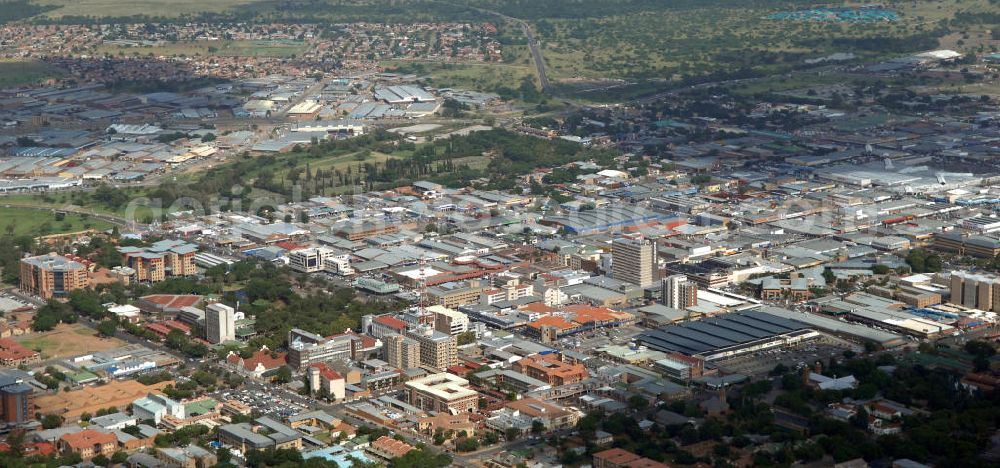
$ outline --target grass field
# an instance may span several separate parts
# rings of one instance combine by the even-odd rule
[[[972,13],[996,11],[990,0],[961,0],[955,3],[942,1],[892,2],[888,8],[899,13],[899,21],[859,24],[768,19],[768,14],[797,8],[789,2],[731,2],[673,7],[666,2],[657,10],[589,18],[555,18],[547,20],[538,32],[550,80],[570,94],[585,98],[596,98],[600,93],[577,93],[580,87],[575,83],[583,79],[625,78],[633,83],[608,91],[605,101],[633,95],[629,87],[644,93],[656,82],[667,85],[668,81],[714,72],[731,72],[750,69],[767,74],[780,74],[801,64],[805,59],[824,56],[834,52],[854,52],[862,61],[872,61],[943,46],[971,53],[981,46],[988,50],[999,46],[989,38],[988,26],[952,26],[960,33],[944,35],[938,43],[915,40],[946,24],[960,11]],[[860,6],[862,2],[837,2],[829,5]],[[899,40],[897,44],[885,44],[884,38]]]
[[[437,88],[456,88],[487,92],[495,92],[500,86],[517,89],[524,77],[535,78],[535,72],[534,67],[524,64],[488,63],[457,64],[430,62],[398,61],[387,61],[382,64],[388,70],[405,72],[427,77],[427,85]]]
[[[52,78],[56,78],[62,75],[61,70],[36,61],[24,60],[4,60],[0,59],[0,88],[13,87],[37,83]]]
[[[46,16],[55,18],[65,16],[120,17],[144,15],[148,16],[173,17],[209,12],[223,12],[230,9],[257,3],[261,0],[130,0],[126,2],[119,0],[37,0],[39,5],[52,5],[60,7],[46,13]]]
[[[99,46],[94,52],[101,55],[166,56],[176,57],[209,56],[232,57],[239,56],[272,57],[290,57],[299,55],[307,50],[307,45],[300,41],[264,41],[242,40],[221,40],[217,41],[199,41],[168,43],[156,46],[135,47],[112,45]]]
[[[67,213],[61,221],[56,219],[56,213],[50,210],[44,209],[10,208],[0,207],[0,228],[5,234],[11,225],[14,235],[30,235],[34,236],[82,231],[89,229],[105,230],[111,228],[110,224],[100,220]],[[0,199],[1,204],[5,199]]]
[[[33,333],[13,338],[27,348],[39,351],[43,359],[62,358],[93,352],[104,351],[121,346],[125,343],[115,338],[98,337],[96,331],[80,324],[59,324],[54,330],[40,333]]]

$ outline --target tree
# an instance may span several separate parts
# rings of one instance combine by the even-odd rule
[[[118,451],[113,454],[111,458],[111,462],[115,464],[123,464],[127,461],[128,457],[128,453],[122,451]]]
[[[640,395],[632,395],[627,400],[629,407],[634,410],[639,411],[647,408],[650,402],[644,397]]]
[[[232,453],[229,448],[223,447],[219,447],[216,452],[217,461],[221,465],[228,464],[232,458]]]
[[[394,468],[443,468],[451,465],[452,461],[450,457],[444,454],[437,454],[426,448],[418,448],[410,451],[401,457],[397,457],[391,461]]]
[[[94,465],[101,466],[107,466],[110,464],[110,460],[106,456],[102,454],[98,454],[98,455],[92,458],[91,461]]]
[[[466,331],[456,336],[457,345],[463,345],[470,344],[475,342],[476,338],[475,332],[471,331]]]
[[[53,429],[61,426],[64,420],[60,415],[49,414],[45,415],[41,418],[42,427],[45,429]]]
[[[275,381],[283,384],[288,383],[292,381],[292,374],[291,369],[287,366],[283,366],[278,369],[275,375]]]
[[[97,329],[99,333],[103,336],[108,337],[114,337],[117,331],[117,322],[113,320],[104,320],[98,325]]]
[[[507,441],[511,441],[515,440],[520,437],[521,433],[519,429],[511,427],[513,428],[508,428],[505,432],[505,438]]]
[[[531,432],[536,435],[540,434],[544,432],[546,428],[545,426],[542,422],[538,420],[534,420],[533,422],[532,420]]]
[[[457,441],[455,447],[457,451],[462,452],[469,452],[474,451],[478,449],[480,445],[477,439],[466,437],[468,438],[463,438]]]

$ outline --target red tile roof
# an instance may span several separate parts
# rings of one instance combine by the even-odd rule
[[[407,327],[407,323],[402,320],[396,318],[388,315],[384,315],[382,316],[375,317],[373,321],[391,328],[399,330],[405,330]]]
[[[394,458],[400,457],[415,449],[414,447],[404,442],[400,441],[388,436],[382,436],[370,445],[380,451],[389,454]]]
[[[114,434],[101,432],[91,429],[86,429],[79,432],[63,435],[60,440],[76,450],[87,448],[91,448],[97,445],[102,445],[110,443],[117,443],[117,438]]]
[[[250,371],[254,371],[257,367],[258,363],[263,365],[264,369],[269,370],[284,366],[287,362],[287,357],[286,353],[275,353],[276,357],[272,357],[272,352],[266,348],[253,353],[250,358],[243,359],[243,364],[244,368]],[[227,361],[231,364],[238,365],[241,358],[238,353],[232,353],[227,357]]]
[[[27,359],[37,355],[36,351],[26,348],[13,340],[8,338],[2,338],[0,341],[0,359],[11,360],[16,360]]]
[[[333,369],[332,369],[324,363],[313,363],[309,366],[319,369],[321,375],[324,379],[329,380],[339,380],[344,378],[340,373]]]

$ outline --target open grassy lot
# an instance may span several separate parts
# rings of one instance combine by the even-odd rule
[[[99,337],[94,330],[80,324],[59,324],[55,329],[47,332],[29,334],[13,338],[27,348],[39,351],[43,359],[62,358],[86,353],[109,350],[121,346],[125,343],[115,338]]]
[[[62,71],[56,68],[40,62],[29,60],[6,60],[0,59],[0,88],[11,87],[33,84],[49,79],[58,77],[62,75]]]
[[[46,13],[45,16],[56,18],[66,16],[117,17],[147,15],[145,16],[173,17],[196,14],[206,12],[223,12],[236,7],[241,7],[257,3],[261,0],[130,0],[126,1],[116,0],[37,0],[38,5],[50,5],[59,7]]]
[[[456,88],[487,92],[495,92],[502,87],[517,89],[525,77],[535,80],[535,71],[532,66],[525,64],[493,63],[476,63],[464,64],[429,62],[402,61],[387,61],[382,64],[388,70],[412,73],[426,78],[426,83],[430,86],[437,88]]]
[[[100,46],[94,51],[99,54],[146,56],[220,56],[291,57],[301,54],[307,50],[307,46],[304,42],[298,41],[237,40],[220,40],[216,41],[198,41],[167,43],[162,45],[137,47],[110,45]]]
[[[30,235],[34,236],[81,231],[89,229],[105,230],[111,228],[110,224],[100,220],[69,213],[65,214],[62,220],[57,219],[56,213],[49,209],[7,208],[0,205],[0,228],[4,233],[13,228],[13,235]],[[1,204],[4,199],[0,199]]]
[[[885,7],[898,14],[898,20],[864,23],[770,19],[772,13],[809,8],[805,3],[781,1],[733,2],[720,0],[716,2],[666,2],[655,10],[589,17],[554,17],[535,21],[550,79],[574,95],[581,88],[575,82],[585,79],[623,78],[630,81],[629,87],[644,89],[656,81],[690,78],[708,74],[779,74],[800,66],[805,59],[821,57],[837,52],[852,52],[862,61],[872,61],[939,47],[947,47],[969,52],[995,47],[979,14],[994,12],[996,7],[987,0],[892,2]],[[628,88],[609,91],[609,99],[628,96]],[[861,2],[836,2],[825,6],[861,6]]]

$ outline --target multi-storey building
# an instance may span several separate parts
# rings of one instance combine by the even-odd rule
[[[205,313],[205,323],[206,339],[210,342],[215,344],[230,341],[235,341],[236,337],[235,332],[235,310],[231,307],[221,303],[214,303],[207,306]]]
[[[349,255],[341,253],[326,247],[312,247],[292,251],[288,254],[289,262],[289,266],[292,270],[303,273],[313,273],[323,271],[336,274],[345,275],[353,274],[354,270],[350,266]]]
[[[440,370],[444,370],[456,364],[457,362],[457,342],[455,336],[440,332],[433,329],[428,326],[421,326],[407,331],[406,335],[414,340],[419,344],[420,354],[420,364],[429,367]]]
[[[955,252],[961,255],[968,255],[983,258],[993,258],[1000,253],[1000,240],[994,237],[978,235],[967,236],[959,231],[953,231],[949,232],[939,232],[934,234],[934,239],[933,246],[938,249],[946,251]]]
[[[182,241],[172,240],[162,240],[148,247],[119,247],[119,251],[122,255],[122,264],[134,271],[134,281],[155,283],[164,280],[169,276],[190,276],[198,273],[193,260],[197,252],[197,246]]]
[[[313,363],[309,365],[306,373],[311,391],[315,393],[322,391],[331,398],[338,400],[343,400],[346,395],[346,382],[344,378],[340,373],[323,363]]]
[[[428,411],[451,414],[456,414],[475,411],[478,407],[479,393],[467,387],[469,383],[466,379],[447,373],[438,373],[407,381],[405,385],[408,395],[409,403],[423,410]]]
[[[533,378],[556,386],[577,383],[589,377],[589,373],[584,365],[580,363],[571,364],[561,360],[558,354],[549,354],[543,355],[535,354],[524,357],[513,363],[513,370]]]
[[[382,339],[388,335],[399,334],[403,334],[408,327],[408,323],[391,315],[383,315],[379,316],[365,316],[362,320],[364,332],[377,339]]]
[[[91,459],[99,455],[103,455],[110,458],[117,450],[118,441],[116,436],[112,433],[103,432],[93,429],[84,429],[86,430],[64,435],[58,440],[58,450],[62,455],[77,454],[83,459]]]
[[[952,271],[950,281],[951,302],[966,307],[987,311],[1000,311],[1000,278],[990,276],[959,271]]]
[[[661,283],[662,287],[661,298],[663,304],[669,307],[682,310],[687,307],[696,306],[698,302],[697,297],[697,284],[690,280],[684,275],[672,275],[662,279]]]
[[[420,363],[420,344],[416,340],[402,335],[395,334],[384,336],[385,361],[391,366],[395,368],[404,370],[419,367]]]
[[[44,255],[25,258],[20,261],[20,289],[25,293],[48,299],[55,297],[64,297],[74,290],[88,286],[87,268],[81,263],[54,253]]]
[[[426,308],[427,311],[433,313],[435,318],[435,330],[452,335],[458,335],[468,331],[469,325],[469,320],[466,314],[440,305],[432,306]]]
[[[483,288],[481,282],[477,280],[459,282],[450,282],[430,287],[426,289],[427,300],[431,303],[438,304],[448,308],[456,308],[462,305],[479,303]]]
[[[21,379],[17,377],[9,375],[0,375],[0,421],[7,423],[23,423],[34,419],[34,406],[33,389]]]
[[[328,338],[298,329],[293,329],[289,332],[288,365],[297,370],[303,370],[311,364],[317,362],[324,362],[341,358],[347,358],[352,356],[354,337],[350,335],[341,335]]]
[[[657,247],[654,241],[643,238],[631,238],[627,237],[614,240],[612,244],[612,272],[615,279],[645,288],[656,284],[658,272]]]

